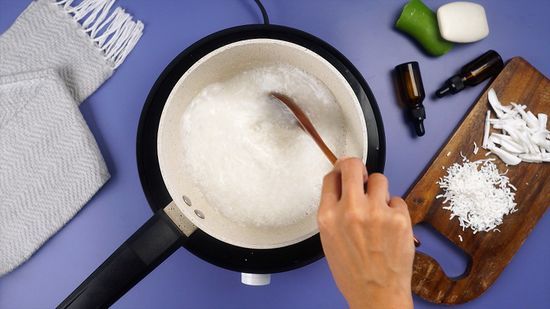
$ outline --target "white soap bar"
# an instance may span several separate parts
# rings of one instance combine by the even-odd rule
[[[460,43],[469,43],[481,40],[489,34],[489,29],[484,7],[478,4],[470,2],[453,2],[441,6],[437,11],[437,16],[439,28],[442,37],[448,41]]]

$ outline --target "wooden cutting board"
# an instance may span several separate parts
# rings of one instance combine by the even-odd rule
[[[446,168],[456,162],[461,162],[460,151],[471,161],[485,158],[485,150],[481,148],[477,155],[473,154],[473,143],[482,144],[484,121],[489,105],[487,99],[488,89],[494,88],[501,102],[505,105],[512,101],[524,104],[535,114],[542,112],[550,115],[550,81],[522,58],[516,57],[509,61],[503,70],[470,109],[465,118],[407,194],[405,199],[408,205],[413,224],[423,222],[429,224],[445,237],[469,255],[471,259],[466,273],[456,278],[447,277],[438,263],[431,257],[418,251],[414,261],[412,285],[413,292],[426,300],[437,303],[455,304],[467,302],[479,296],[491,286],[521,246],[535,225],[550,205],[550,163],[521,163],[516,166],[506,167],[499,158],[495,161],[501,172],[509,168],[508,176],[512,184],[518,189],[515,197],[518,211],[504,217],[503,224],[498,227],[502,232],[482,232],[474,235],[469,229],[462,231],[457,219],[449,220],[450,211],[442,209],[442,199],[434,199],[437,195],[442,193],[436,183],[438,179],[446,174]],[[461,234],[463,241],[458,238]]]

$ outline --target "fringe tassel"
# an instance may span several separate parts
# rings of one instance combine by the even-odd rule
[[[134,21],[131,15],[125,12],[122,8],[118,7],[111,12],[115,0],[84,0],[73,6],[74,0],[54,0],[54,2],[66,12],[71,15],[74,20],[81,24],[82,28],[90,37],[95,44],[103,53],[106,59],[115,69],[122,63],[141,37],[144,27],[141,21]]]

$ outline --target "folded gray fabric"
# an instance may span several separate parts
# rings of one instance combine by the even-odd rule
[[[26,260],[49,238],[74,216],[108,179],[109,174],[97,145],[78,108],[79,104],[102,84],[124,60],[142,35],[143,23],[134,20],[120,8],[112,9],[115,0],[84,0],[74,5],[72,0],[38,0],[31,3],[8,30],[0,36],[0,275],[9,272]]]

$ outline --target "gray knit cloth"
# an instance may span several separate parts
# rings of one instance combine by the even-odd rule
[[[124,60],[141,36],[144,25],[119,8],[113,9],[114,0],[84,0],[74,4],[72,0],[38,0],[31,3],[8,30],[0,36],[0,275],[7,273],[25,261],[49,238],[73,217],[109,178],[109,174],[96,142],[78,108],[79,104],[99,87]]]

